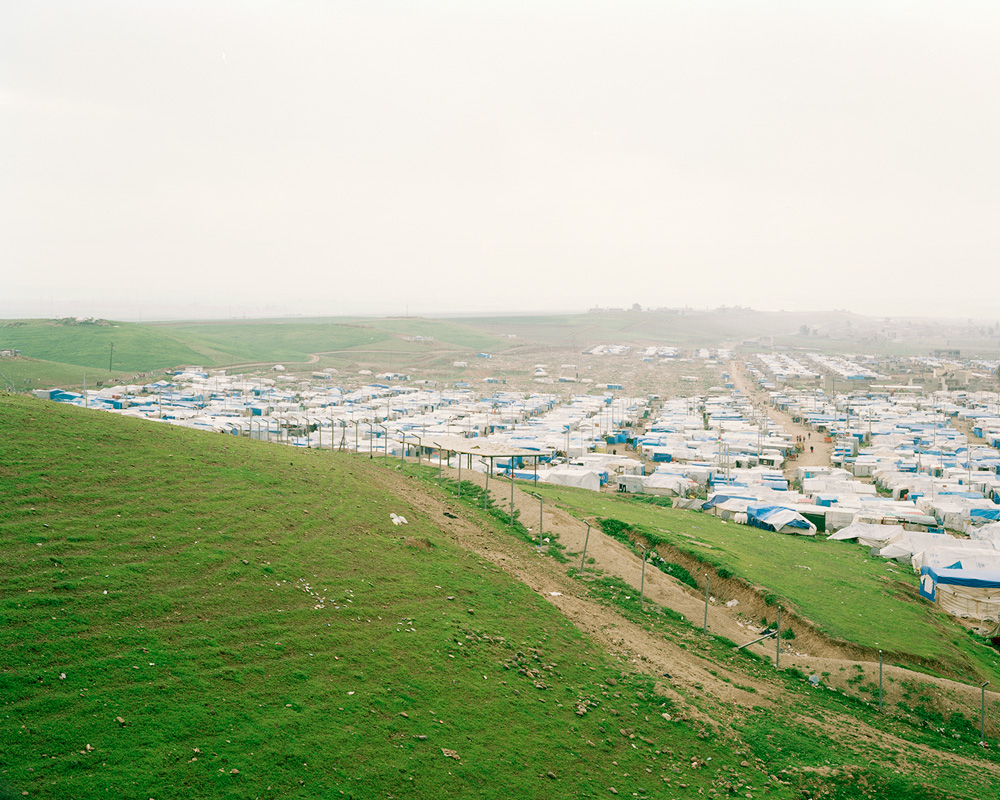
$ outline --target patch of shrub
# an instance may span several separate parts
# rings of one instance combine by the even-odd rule
[[[682,566],[677,564],[660,559],[655,561],[656,566],[663,572],[673,577],[682,583],[687,585],[695,589],[699,588],[696,581],[689,571]]]
[[[672,507],[672,502],[669,498],[655,495],[637,494],[629,494],[625,496],[630,500],[634,502],[661,507],[668,508]]]
[[[631,528],[628,524],[616,519],[610,518],[598,518],[598,522],[603,532],[607,535],[619,541],[629,545],[633,544],[629,535]]]

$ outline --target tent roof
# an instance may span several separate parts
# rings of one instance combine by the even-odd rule
[[[419,437],[424,446],[433,446],[446,451],[489,458],[498,457],[539,457],[539,452],[515,447],[504,443],[482,437],[467,438],[458,436],[441,435],[437,436],[428,435]],[[408,438],[413,439],[418,437],[411,434]]]
[[[1000,569],[974,570],[938,568],[926,566],[921,568],[921,575],[931,575],[937,583],[973,587],[1000,587]]]

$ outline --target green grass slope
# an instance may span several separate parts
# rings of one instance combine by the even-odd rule
[[[89,368],[108,374],[109,366],[116,372],[146,371],[186,363],[198,363],[201,357],[197,351],[156,327],[135,323],[101,321],[80,323],[73,320],[8,320],[0,323],[0,347],[20,349],[24,358]]]
[[[208,323],[166,323],[156,326],[190,345],[219,364],[255,361],[304,361],[313,353],[326,353],[332,351],[405,349],[409,344],[401,337],[418,335],[434,338],[433,344],[447,349],[472,350],[497,347],[497,339],[470,327],[446,321],[417,318],[370,319],[360,320],[314,319],[259,320],[253,321],[224,321]]]
[[[580,584],[629,622],[671,640],[764,696],[760,708],[724,708],[697,685],[674,685],[687,706],[674,706],[624,654],[614,657],[600,650],[543,599],[499,569],[458,547],[432,518],[439,491],[431,482],[361,457],[304,450],[169,427],[15,396],[0,397],[0,797],[260,798],[491,798],[684,797],[688,796],[982,798],[1000,773],[992,753],[980,751],[968,716],[940,720],[933,711],[879,716],[870,703],[836,692],[812,690],[795,670],[782,671],[649,605],[640,608],[633,589],[611,575]],[[535,558],[533,545],[516,539],[470,498],[447,507]],[[408,517],[408,526],[392,526],[391,511]]]
[[[669,545],[701,561],[704,572],[732,574],[775,595],[774,601],[789,605],[831,639],[887,652],[896,664],[937,672],[972,684],[985,680],[1000,683],[1000,653],[973,639],[957,621],[916,597],[918,578],[909,568],[892,561],[870,558],[866,550],[853,543],[826,540],[824,536],[802,537],[777,534],[742,525],[725,523],[713,516],[691,511],[664,508],[620,496],[542,485],[536,491],[582,518],[613,518],[648,531]]]
[[[147,324],[108,321],[44,320],[0,320],[0,347],[20,349],[24,358],[18,375],[7,380],[20,390],[29,379],[36,385],[61,377],[69,378],[73,370],[58,370],[58,364],[95,370],[107,376],[109,363],[116,374],[153,370],[187,364],[221,368],[233,364],[286,362],[290,364],[308,362],[312,353],[339,352],[349,357],[353,353],[408,351],[423,353],[429,349],[470,353],[482,350],[494,351],[507,344],[488,331],[453,322],[417,318],[363,319],[295,319],[159,323]],[[403,337],[420,335],[433,340],[414,344]]]
[[[19,357],[0,360],[0,388],[9,391],[26,392],[40,388],[87,386],[94,389],[98,380],[107,383],[119,381],[131,381],[132,373],[123,373],[119,371],[108,373],[107,368],[97,369]]]
[[[726,742],[706,747],[692,728],[659,718],[666,707],[647,678],[627,676],[539,597],[506,576],[489,571],[401,500],[379,489],[385,470],[364,459],[292,449],[171,428],[27,399],[0,396],[0,588],[0,789],[42,797],[579,797],[653,792],[661,782],[666,750],[711,752],[720,766],[740,761]],[[617,678],[622,719],[575,711],[579,703],[607,704],[607,677]],[[631,740],[617,733],[626,719],[645,739]],[[409,517],[406,528],[390,525],[390,511]],[[708,787],[708,774],[685,780],[692,787]]]

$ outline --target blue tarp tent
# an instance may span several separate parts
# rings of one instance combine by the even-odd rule
[[[1000,610],[1000,569],[974,570],[926,567],[921,567],[920,582],[920,592],[921,596],[935,603],[945,611],[959,617],[978,619],[995,618]]]
[[[816,526],[796,511],[780,506],[761,504],[747,506],[747,524],[766,530],[804,535],[816,535]]]

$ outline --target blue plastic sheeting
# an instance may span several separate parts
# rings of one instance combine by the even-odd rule
[[[1000,506],[996,509],[971,509],[970,513],[972,518],[985,519],[996,521],[1000,520]]]
[[[790,509],[781,506],[765,505],[752,505],[747,508],[747,523],[752,526],[767,530],[776,531],[781,527],[787,527],[799,529],[810,529],[810,523],[799,515],[800,519],[783,520],[780,526],[769,521],[781,517],[786,517]]]
[[[534,471],[520,470],[514,470],[514,477],[521,480],[536,481],[536,476]],[[510,476],[510,470],[505,470],[502,472],[498,471],[496,476],[503,475],[505,478]]]
[[[943,568],[938,569],[926,566],[921,568],[920,589],[920,595],[933,602],[936,598],[936,584],[954,585],[958,586],[988,588],[1000,588],[1000,571],[994,570],[970,570]]]
[[[751,501],[755,499],[752,495],[714,493],[702,506],[702,510],[707,510],[717,505],[719,505],[731,499],[735,499]]]

